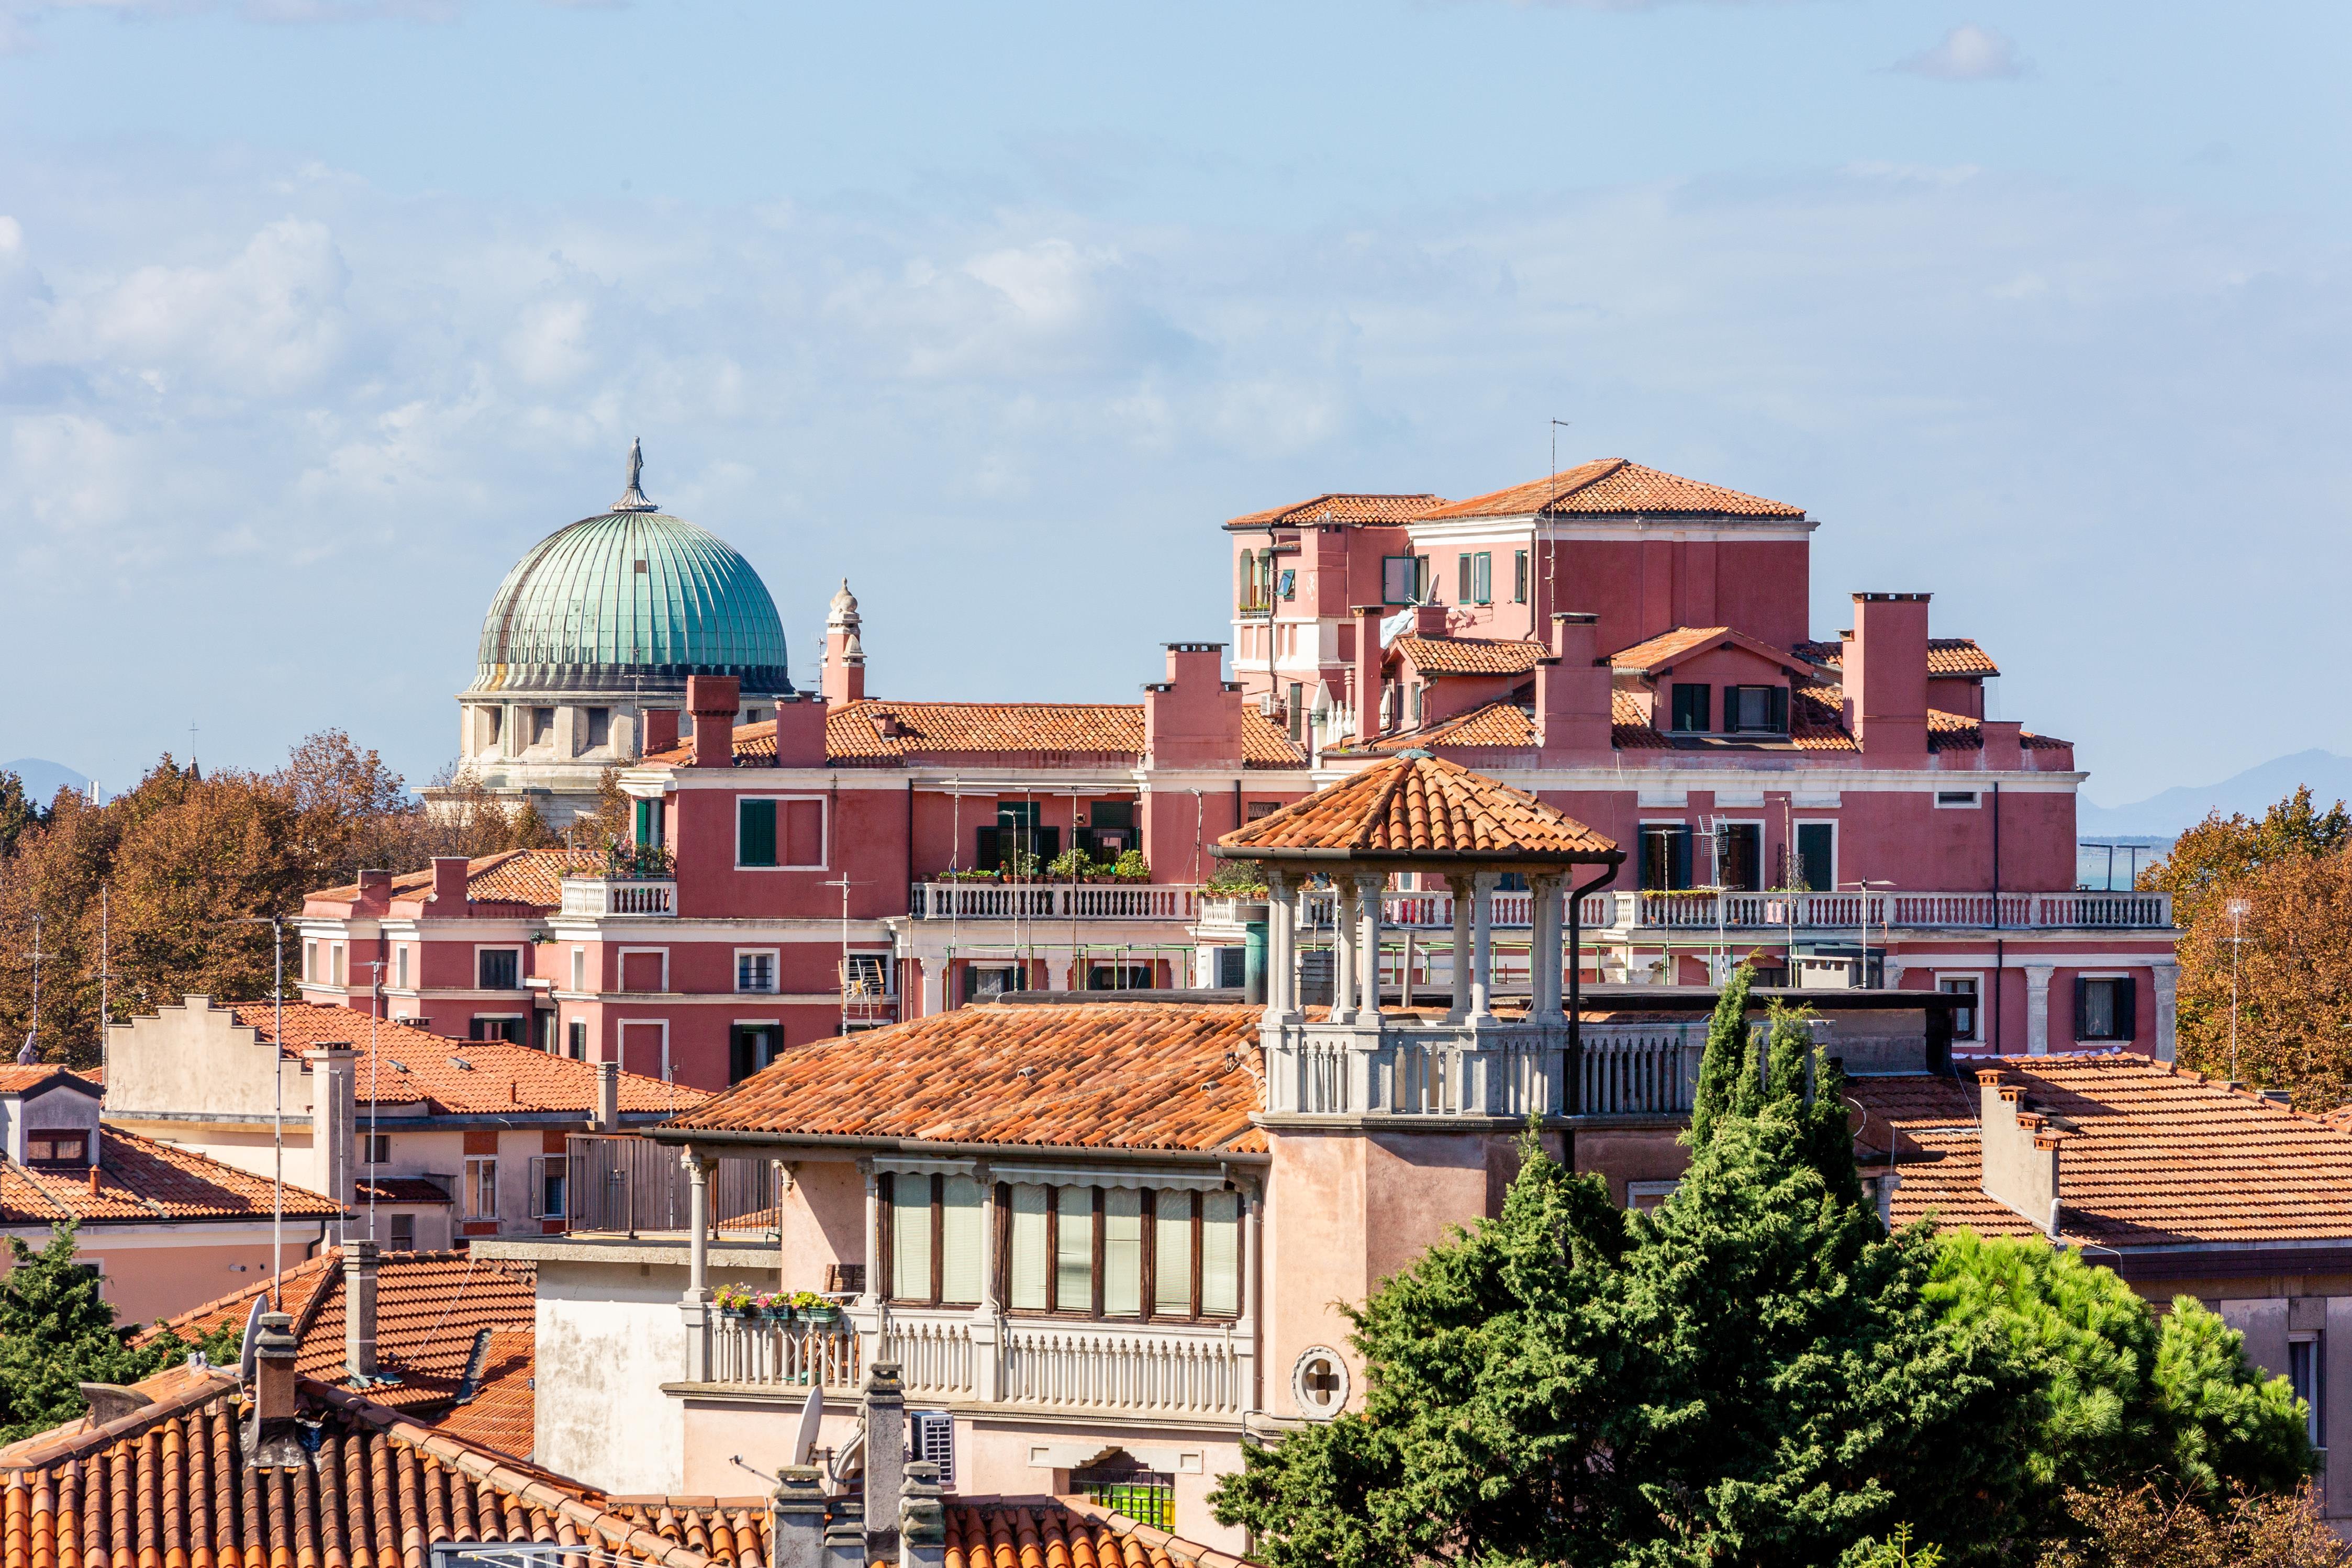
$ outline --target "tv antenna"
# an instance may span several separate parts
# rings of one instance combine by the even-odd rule
[[[1552,645],[1549,623],[1540,617],[1557,612],[1554,559],[1557,546],[1540,540],[1542,513],[1549,509],[1554,497],[1548,497],[1543,508],[1539,509],[1533,531],[1538,537],[1532,541],[1544,550],[1544,606],[1540,615],[1531,614],[1531,632],[1538,640]],[[1553,418],[1549,422],[1550,453],[1547,479],[1559,473],[1558,454],[1559,431],[1571,426],[1572,422]]]

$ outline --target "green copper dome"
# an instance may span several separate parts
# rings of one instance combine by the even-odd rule
[[[690,674],[735,674],[746,694],[790,693],[784,640],[778,612],[761,580],[741,555],[709,531],[657,509],[639,489],[642,455],[633,444],[627,489],[612,510],[569,525],[541,541],[506,575],[488,610],[478,645],[477,689],[614,692],[676,687]]]

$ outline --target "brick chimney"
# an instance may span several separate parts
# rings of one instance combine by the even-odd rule
[[[432,858],[433,902],[427,913],[437,917],[462,918],[467,912],[469,860],[462,856],[437,856]]]
[[[651,708],[644,710],[642,716],[643,738],[639,756],[649,756],[673,749],[678,742],[680,727],[680,711],[673,708]]]
[[[1551,618],[1551,656],[1539,662],[1535,675],[1535,719],[1538,748],[1547,757],[1571,754],[1589,759],[1607,759],[1612,753],[1612,672],[1600,657],[1598,615],[1588,612],[1555,612]]]
[[[1242,701],[1239,685],[1222,679],[1223,644],[1215,643],[1171,643],[1165,644],[1165,679],[1144,685],[1145,765],[1151,768],[1235,766],[1242,761]]]
[[[858,605],[845,578],[830,606],[826,625],[826,639],[822,684],[823,695],[830,703],[858,701],[865,696],[865,664]]]
[[[2065,1134],[2027,1103],[2025,1085],[2008,1082],[2001,1069],[1985,1069],[1976,1074],[1980,1089],[1980,1165],[1982,1191],[2055,1238],[2061,1225],[2061,1148]]]
[[[256,1368],[251,1395],[253,1402],[241,1432],[244,1466],[247,1469],[292,1469],[307,1462],[299,1430],[296,1392],[296,1360],[299,1343],[291,1331],[292,1318],[282,1312],[263,1314],[256,1342]]]
[[[347,1375],[352,1384],[364,1387],[376,1376],[376,1305],[379,1260],[376,1242],[363,1239],[347,1242],[343,1248],[344,1306]]]
[[[1354,666],[1356,720],[1356,739],[1360,745],[1375,740],[1381,729],[1381,708],[1383,685],[1381,628],[1387,608],[1380,605],[1360,605],[1352,608],[1357,622]]]
[[[1866,757],[1895,758],[1926,755],[1927,748],[1927,656],[1929,593],[1859,593],[1853,595],[1856,626],[1843,653],[1843,697],[1847,718]]]
[[[826,761],[826,727],[830,712],[828,700],[815,694],[801,693],[777,696],[775,709],[775,766],[779,768],[824,768]]]
[[[1996,720],[1988,718],[1979,721],[1983,743],[1979,765],[1988,770],[2021,770],[2024,766],[2021,720]]]
[[[698,768],[733,768],[733,727],[740,698],[740,680],[733,676],[689,675],[687,685],[687,709],[693,715],[692,766]]]
[[[358,874],[358,897],[354,905],[353,914],[382,914],[389,905],[394,873],[388,869],[362,869]]]
[[[607,1060],[595,1062],[594,1125],[596,1131],[608,1134],[619,1131],[619,1062]]]

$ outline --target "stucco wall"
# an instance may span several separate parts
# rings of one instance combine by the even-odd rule
[[[685,1375],[687,1343],[678,1302],[686,1286],[684,1267],[544,1261],[537,1265],[535,1452],[538,1463],[596,1487],[625,1493],[685,1491],[684,1427],[680,1406],[660,1387]]]
[[[308,1077],[299,1061],[285,1060],[275,1046],[259,1042],[254,1030],[236,1026],[229,1011],[193,995],[181,1005],[165,1004],[154,1014],[109,1027],[107,1098],[109,1113],[119,1115],[143,1111],[208,1112],[266,1114],[273,1109],[272,1071],[283,1071],[283,1109],[289,1113],[308,1113]],[[354,1019],[354,1030],[364,1029],[364,1020]]]

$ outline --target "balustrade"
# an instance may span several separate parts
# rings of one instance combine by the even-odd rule
[[[1003,1397],[1005,1402],[1073,1411],[1132,1411],[1152,1415],[1237,1416],[1243,1408],[1247,1360],[1234,1333],[1221,1330],[1160,1330],[1099,1323],[1041,1323],[1007,1319],[1003,1330]]]
[[[708,1326],[708,1381],[732,1385],[854,1390],[862,1383],[862,1336],[849,1324],[740,1317],[712,1312]]]
[[[561,913],[566,916],[676,916],[676,884],[674,881],[596,877],[566,877],[561,883]]]
[[[1269,1039],[1269,1111],[1277,1115],[1438,1115],[1517,1119],[1566,1113],[1570,1031],[1564,1022],[1402,1025],[1389,1018],[1379,1030],[1310,1022],[1284,1028]],[[1585,1114],[1680,1114],[1691,1108],[1705,1030],[1702,1023],[1588,1023],[1583,1026],[1579,1111]]]
[[[2172,922],[2168,894],[2091,892],[2032,893],[1720,891],[1696,889],[1610,891],[1588,894],[1580,902],[1580,923],[1590,936],[1622,936],[1639,929],[1850,932],[1861,927],[1990,929],[2169,929]],[[1384,893],[1382,926],[1403,931],[1449,933],[1453,923],[1453,894],[1444,890]],[[1335,900],[1328,890],[1311,890],[1300,897],[1298,931],[1310,942],[1332,928]],[[1500,891],[1494,895],[1492,925],[1498,929],[1527,929],[1532,925],[1532,894]],[[1211,905],[1202,917],[1233,919],[1231,905]]]
[[[910,912],[914,918],[927,920],[1192,921],[1200,913],[1200,891],[1192,886],[1147,883],[1066,884],[1035,883],[950,882],[913,883],[910,892]]]

